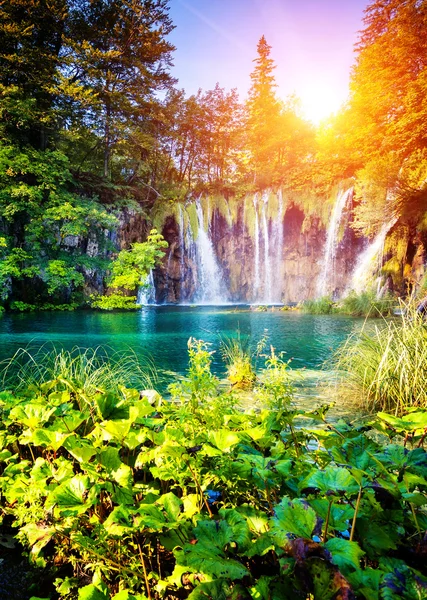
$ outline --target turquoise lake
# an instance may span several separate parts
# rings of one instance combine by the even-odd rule
[[[187,342],[190,336],[210,342],[215,353],[213,357],[213,370],[219,375],[223,375],[224,369],[219,350],[221,340],[239,335],[243,341],[248,340],[253,348],[264,335],[268,335],[268,343],[274,346],[277,351],[283,351],[286,360],[291,359],[291,367],[317,371],[353,330],[362,326],[363,320],[339,315],[316,316],[276,310],[265,312],[258,312],[238,307],[217,307],[154,306],[143,308],[140,312],[120,313],[105,313],[77,311],[68,313],[52,312],[5,315],[0,320],[0,360],[9,359],[20,347],[35,350],[46,344],[46,349],[56,348],[60,349],[108,347],[113,351],[126,352],[130,347],[139,357],[149,357],[157,369],[171,371],[184,374],[187,367]]]

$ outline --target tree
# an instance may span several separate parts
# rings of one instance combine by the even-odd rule
[[[96,298],[92,301],[92,306],[105,310],[111,310],[116,308],[127,309],[137,308],[136,300],[137,298],[136,293],[138,288],[144,286],[150,270],[154,268],[160,262],[164,255],[164,248],[168,248],[168,243],[164,240],[163,236],[153,229],[145,242],[132,244],[130,250],[123,250],[118,254],[111,267],[111,276],[109,282],[110,289],[115,290],[108,295]],[[134,294],[129,296],[124,293],[128,290]]]
[[[254,59],[255,67],[251,75],[252,85],[250,89],[247,104],[248,115],[247,120],[247,140],[253,167],[254,181],[262,186],[269,180],[277,158],[277,150],[278,138],[277,134],[280,115],[280,103],[276,97],[275,90],[276,85],[273,73],[275,66],[270,54],[271,47],[267,43],[263,35],[257,46],[258,57]]]
[[[155,120],[159,105],[156,94],[170,88],[174,81],[169,72],[174,47],[166,38],[173,28],[168,12],[168,0],[132,0],[125,2],[118,0],[82,0],[71,10],[69,29],[70,52],[65,73],[70,84],[77,82],[85,89],[91,91],[94,100],[86,122],[102,138],[103,154],[103,173],[106,178],[111,177],[111,158],[119,142],[121,146],[132,159],[127,165],[120,161],[119,168],[131,167],[133,174],[146,159],[153,143],[153,132],[150,126]]]

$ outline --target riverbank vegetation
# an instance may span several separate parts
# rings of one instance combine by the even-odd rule
[[[323,297],[318,299],[305,301],[299,307],[304,313],[317,315],[334,314],[343,314],[358,317],[374,317],[391,316],[396,308],[399,306],[397,300],[391,296],[387,296],[382,298],[378,298],[375,292],[363,292],[359,294],[351,292],[338,301],[334,301],[329,297]]]
[[[111,379],[96,376],[92,386],[78,384],[86,359],[57,361],[48,373],[43,366],[28,386],[22,385],[0,393],[0,508],[3,532],[16,534],[45,587],[32,590],[40,598],[139,600],[159,598],[310,598],[326,600],[334,598],[420,598],[426,593],[425,548],[427,455],[423,447],[427,413],[420,411],[393,422],[386,415],[348,424],[343,421],[328,424],[327,405],[305,413],[293,405],[287,366],[273,352],[257,385],[259,393],[270,401],[269,409],[242,411],[233,392],[218,393],[218,382],[210,370],[211,352],[203,342],[191,341],[188,377],[172,386],[172,401],[124,386],[110,387]]]
[[[374,326],[370,325],[368,329],[350,336],[346,342],[337,353],[335,366],[342,374],[341,386],[365,411],[383,411],[400,415],[420,407],[427,408],[427,327],[424,317],[413,308],[405,307],[400,316],[394,319],[384,320]]]

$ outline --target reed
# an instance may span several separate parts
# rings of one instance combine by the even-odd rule
[[[69,351],[44,346],[38,349],[19,349],[12,358],[0,364],[0,383],[3,389],[13,389],[18,391],[31,388],[36,389],[48,385],[50,389],[61,388],[65,382],[72,385],[73,389],[78,390],[90,396],[99,392],[111,392],[118,393],[122,387],[130,387],[140,389],[152,388],[155,372],[148,359],[139,356],[130,348],[123,353],[115,352],[109,348],[103,347],[84,349],[76,347]]]
[[[340,389],[350,395],[358,406],[369,412],[382,411],[400,415],[412,408],[427,408],[427,323],[416,311],[414,307],[402,306],[403,310],[400,317],[387,320],[383,319],[377,324],[365,325],[361,332],[352,334],[336,353],[333,362],[339,373]]]

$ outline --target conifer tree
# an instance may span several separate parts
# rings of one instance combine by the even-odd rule
[[[268,45],[264,36],[262,36],[257,47],[258,57],[254,59],[255,67],[251,75],[252,85],[249,91],[249,98],[247,104],[248,115],[247,128],[248,147],[250,151],[255,183],[261,186],[269,182],[277,158],[278,126],[280,114],[280,104],[275,93],[276,84],[273,72],[275,68],[274,62],[270,56],[271,46]]]

